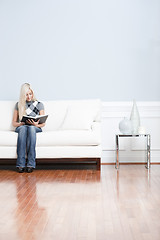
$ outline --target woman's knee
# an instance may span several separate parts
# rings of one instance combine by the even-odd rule
[[[28,126],[28,133],[31,134],[36,134],[36,130],[34,126]]]
[[[23,134],[27,132],[27,127],[25,125],[21,125],[23,126],[19,126],[18,129],[17,127],[15,131],[20,134]]]

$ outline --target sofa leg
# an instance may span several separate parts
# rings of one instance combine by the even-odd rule
[[[97,158],[96,160],[97,166],[97,170],[101,170],[101,158]]]

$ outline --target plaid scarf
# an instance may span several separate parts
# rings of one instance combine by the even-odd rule
[[[34,116],[34,117],[39,114],[39,108],[38,110],[37,106],[39,102],[37,101],[32,102],[29,106],[27,104],[26,113],[26,114],[30,116]]]

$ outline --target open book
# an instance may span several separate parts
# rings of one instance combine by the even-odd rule
[[[39,119],[40,120],[39,123],[40,124],[45,123],[45,122],[48,117],[48,115],[39,115],[35,117],[31,116],[23,115],[21,122],[25,122],[26,125],[30,125],[27,123],[27,120],[31,119],[29,120],[33,119],[36,123]]]

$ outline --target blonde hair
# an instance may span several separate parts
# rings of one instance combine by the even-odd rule
[[[23,115],[27,114],[26,113],[26,95],[29,90],[31,90],[33,95],[33,99],[31,100],[35,101],[36,101],[36,100],[33,89],[32,89],[30,84],[28,83],[24,83],[21,87],[20,95],[18,104],[19,120],[21,120]]]

